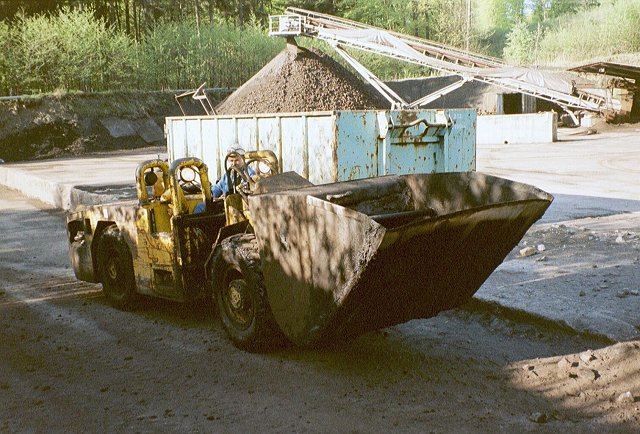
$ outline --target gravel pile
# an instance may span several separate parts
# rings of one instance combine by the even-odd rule
[[[238,114],[297,112],[389,108],[389,103],[385,100],[372,88],[330,57],[319,50],[314,49],[310,50],[289,46],[277,56],[248,81],[231,95],[216,108],[217,114],[225,115]]]

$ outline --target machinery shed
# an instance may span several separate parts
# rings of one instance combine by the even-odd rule
[[[636,97],[640,94],[640,66],[603,61],[585,64],[569,69],[577,73],[595,74],[601,76],[602,86],[611,90],[613,96],[621,101],[621,108],[619,113],[614,113],[608,114],[608,120],[619,122],[640,120],[640,97]]]

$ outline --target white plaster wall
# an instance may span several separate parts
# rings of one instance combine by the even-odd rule
[[[554,112],[541,112],[543,113],[503,115],[480,115],[477,119],[477,130],[476,135],[477,145],[514,143],[512,144],[533,143],[550,143],[557,140],[557,114]]]

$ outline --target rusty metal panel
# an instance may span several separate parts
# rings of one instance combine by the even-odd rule
[[[307,133],[309,177],[308,178],[313,184],[323,184],[335,181],[335,174],[337,170],[335,158],[336,140],[335,132],[336,118],[336,114],[329,116],[311,116],[307,117]]]
[[[450,131],[447,125],[449,118],[443,115],[442,119],[437,119],[436,112],[432,111],[390,111],[387,116],[388,130],[382,144],[383,162],[380,175],[444,172],[445,168],[443,163],[445,151],[444,136]],[[442,123],[443,127],[428,127],[438,122]],[[422,118],[426,122],[417,122]]]
[[[468,109],[458,110],[436,110],[390,111],[378,117],[380,136],[378,155],[378,176],[394,174],[460,172],[475,170],[475,135],[476,111]],[[387,126],[383,125],[386,118]]]
[[[358,212],[307,195],[268,194],[258,196],[260,200],[252,203],[252,210],[259,214],[256,230],[261,245],[262,267],[268,281],[267,288],[270,306],[281,328],[293,342],[303,345],[309,344],[322,337],[350,289],[349,285],[362,271],[362,264],[368,262],[376,252],[384,234],[379,225]]]
[[[463,172],[476,170],[476,138],[477,116],[475,111],[471,110],[450,110],[446,113],[452,122],[451,128],[443,137],[444,166],[436,172]]]
[[[281,120],[281,133],[283,149],[281,153],[282,157],[281,165],[284,172],[289,171],[294,171],[308,179],[308,153],[306,129],[306,116],[302,115],[297,117],[283,117]]]
[[[378,163],[378,139],[379,135],[375,111],[342,111],[337,113],[336,120],[336,155],[337,177],[334,181],[344,181],[379,176]]]
[[[239,146],[246,150],[271,149],[279,158],[284,171],[294,170],[315,184],[319,184],[393,174],[422,173],[475,170],[475,110],[469,109],[452,110],[353,111],[221,116],[179,117],[167,118],[167,146],[170,160],[194,156],[204,160],[218,177],[222,174],[223,158],[229,148]]]

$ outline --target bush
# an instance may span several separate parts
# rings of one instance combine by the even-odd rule
[[[15,62],[16,56],[15,50],[16,46],[15,37],[10,27],[5,22],[0,22],[0,51],[2,54],[0,57],[0,93],[4,95],[8,94],[12,94],[16,91],[17,79]]]
[[[275,56],[284,47],[284,41],[279,38],[269,38],[264,30],[256,26],[246,26],[241,30],[224,25],[201,25],[199,34],[195,25],[184,23],[169,23],[158,26],[140,45],[140,87],[156,89],[173,88],[173,89],[190,88],[206,81],[209,85],[219,87],[237,87],[252,76]]]
[[[527,26],[523,21],[519,21],[507,36],[507,42],[503,53],[504,59],[513,64],[523,65],[531,63],[534,57],[535,34],[528,30]]]
[[[199,32],[195,24],[183,23],[160,24],[142,41],[137,43],[124,33],[109,27],[89,10],[81,11],[64,8],[55,16],[38,15],[26,18],[21,16],[9,25],[0,21],[0,45],[3,55],[0,59],[0,89],[3,94],[51,92],[57,90],[103,91],[135,88],[148,90],[192,88],[205,81],[212,87],[237,87],[254,74],[283,48],[285,42],[279,38],[270,38],[262,28],[250,24],[239,30],[224,24],[200,26]]]
[[[540,45],[540,57],[543,62],[560,65],[586,59],[640,51],[640,0],[619,0],[615,2],[603,4],[599,7],[575,15],[563,16],[563,20],[559,20],[555,27],[547,31]]]
[[[103,90],[109,88],[118,88],[126,85],[133,71],[134,62],[132,44],[126,36],[107,27],[103,21],[95,19],[91,11],[72,10],[64,8],[54,17],[39,15],[27,18],[19,18],[15,23],[17,37],[14,62],[21,81],[19,86],[32,92],[41,92],[59,89],[71,89],[89,91]]]

